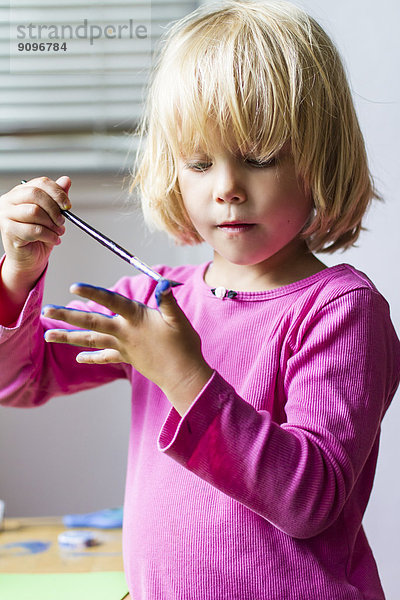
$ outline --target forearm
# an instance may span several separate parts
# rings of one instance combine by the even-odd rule
[[[6,327],[10,326],[17,320],[29,294],[42,274],[42,270],[39,272],[28,273],[24,272],[18,272],[11,268],[6,256],[0,265],[0,324]]]
[[[237,394],[216,372],[212,379],[182,419],[171,411],[160,435],[159,448],[197,475],[264,518],[289,535],[300,538],[313,536],[328,527],[337,517],[343,506],[347,491],[352,486],[351,471],[333,458],[339,450],[332,447],[328,453],[304,430],[291,431],[273,422],[270,414],[266,411],[257,411]]]
[[[40,325],[40,309],[43,295],[44,279],[43,277],[27,295],[25,302],[11,307],[15,310],[14,315],[2,296],[0,303],[4,320],[0,327],[0,362],[1,366],[0,373],[0,404],[12,406],[32,406],[36,401],[35,395],[40,385],[39,376],[37,365],[41,357],[40,349],[42,332]],[[8,289],[6,299],[9,300]]]
[[[182,376],[177,378],[174,386],[170,389],[164,391],[168,399],[177,412],[182,416],[187,412],[196,398],[201,392],[214,373],[213,369],[204,361],[203,361],[190,372],[186,371],[182,371]]]

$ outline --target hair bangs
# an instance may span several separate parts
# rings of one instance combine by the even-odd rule
[[[165,80],[170,72],[174,72],[173,82],[169,76],[168,101],[163,103],[163,116],[161,120],[174,155],[189,154],[200,149],[209,155],[215,147],[215,138],[219,138],[224,147],[233,152],[251,153],[265,160],[281,148],[290,137],[290,123],[287,107],[289,101],[287,88],[276,64],[270,59],[272,52],[266,53],[265,48],[266,43],[254,29],[228,17],[223,24],[225,34],[216,36],[213,28],[205,30],[193,48],[193,37],[186,36],[170,58],[164,62],[165,73],[159,77]],[[266,57],[261,65],[260,56]],[[249,44],[249,37],[253,37],[253,43]]]

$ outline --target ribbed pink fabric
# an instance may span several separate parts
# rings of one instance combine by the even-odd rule
[[[124,515],[124,562],[132,600],[380,600],[384,598],[375,562],[361,524],[372,486],[378,451],[381,420],[398,386],[400,375],[400,345],[390,320],[388,304],[365,276],[346,264],[332,267],[306,279],[272,291],[239,294],[233,299],[215,297],[202,279],[206,265],[173,268],[157,267],[165,276],[185,283],[173,293],[202,339],[204,356],[216,372],[182,419],[158,388],[126,365],[88,366],[75,363],[76,348],[43,342],[43,328],[54,327],[55,323],[39,317],[43,279],[33,290],[15,328],[0,328],[1,343],[0,401],[4,404],[28,407],[43,403],[54,395],[67,394],[126,376],[132,380],[132,416]],[[144,276],[122,279],[113,290],[155,307],[152,283]],[[89,308],[104,310],[93,304]]]

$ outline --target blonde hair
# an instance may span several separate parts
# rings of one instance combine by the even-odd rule
[[[313,199],[314,209],[302,234],[311,251],[330,252],[353,245],[360,233],[362,218],[372,199],[379,198],[369,171],[365,147],[342,62],[334,44],[316,21],[291,3],[229,0],[220,5],[201,7],[174,24],[163,39],[149,85],[146,108],[139,130],[141,141],[131,190],[139,188],[145,221],[167,231],[177,242],[193,245],[202,241],[184,207],[178,184],[176,159],[183,150],[189,152],[198,146],[207,151],[211,142],[208,134],[210,121],[215,123],[224,145],[231,150],[245,149],[262,158],[270,157],[289,140],[299,180]]]

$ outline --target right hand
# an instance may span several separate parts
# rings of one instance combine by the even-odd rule
[[[49,256],[54,246],[59,244],[65,230],[64,219],[59,208],[69,209],[71,205],[67,194],[71,184],[69,177],[63,176],[56,181],[43,177],[33,179],[24,184],[18,185],[13,188],[7,193],[0,197],[0,231],[6,256],[3,271],[7,271],[8,277],[17,278],[24,277],[25,284],[29,287],[38,279],[46,267]]]

